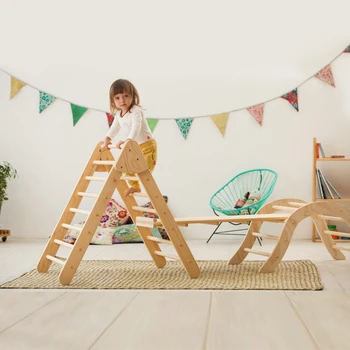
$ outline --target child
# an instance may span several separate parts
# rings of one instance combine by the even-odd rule
[[[153,137],[142,109],[139,105],[140,101],[138,92],[132,83],[127,80],[120,79],[111,84],[109,96],[111,113],[115,115],[113,123],[106,136],[102,147],[105,148],[109,145],[114,137],[119,133],[122,139],[116,143],[117,148],[121,149],[121,145],[125,143],[128,140],[135,140],[139,145],[143,155],[151,172],[153,171],[157,160],[157,145],[156,141]],[[135,192],[140,192],[140,187],[138,181],[128,181],[131,187],[123,193],[125,197]],[[133,176],[133,174],[128,174],[128,176]]]

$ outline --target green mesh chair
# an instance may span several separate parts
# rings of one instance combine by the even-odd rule
[[[265,202],[271,194],[275,186],[278,176],[275,171],[268,169],[253,169],[241,173],[235,176],[212,196],[210,200],[210,205],[215,215],[220,216],[220,213],[226,215],[251,215],[256,213]],[[238,199],[243,198],[246,193],[254,190],[259,190],[261,195],[260,200],[240,208],[235,209],[234,207]],[[222,223],[219,224],[206,242],[208,243],[214,234],[231,234],[238,231],[244,231],[248,229],[239,229],[217,232]],[[242,224],[229,222],[230,224],[235,226]],[[259,244],[261,245],[261,241],[258,237]]]

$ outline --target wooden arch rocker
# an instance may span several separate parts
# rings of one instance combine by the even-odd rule
[[[127,141],[118,159],[114,158],[110,150],[101,150],[101,143],[97,144],[46,246],[37,266],[39,272],[44,273],[48,271],[52,262],[62,265],[59,280],[64,285],[69,284],[72,280],[79,265],[89,245],[107,205],[116,189],[124,200],[126,206],[156,266],[160,269],[166,265],[166,258],[180,260],[188,274],[192,278],[197,278],[200,273],[200,269],[178,227],[193,224],[212,224],[217,225],[221,222],[251,223],[249,230],[242,244],[234,256],[230,259],[229,264],[240,264],[250,252],[268,257],[260,272],[270,272],[275,268],[284,256],[296,227],[300,221],[307,217],[312,218],[325,245],[334,259],[346,259],[340,250],[350,250],[350,248],[336,245],[331,234],[350,238],[350,234],[329,232],[325,220],[345,221],[350,225],[350,211],[342,205],[321,202],[307,203],[298,199],[281,199],[265,205],[254,215],[200,217],[184,218],[174,218],[167,205],[149,169],[138,145],[135,141]],[[269,253],[251,249],[257,237],[276,240],[276,245],[273,251]],[[285,223],[280,236],[269,235],[259,232],[263,222]],[[139,181],[145,189],[145,193],[136,193],[124,198],[123,193],[129,187],[127,180]],[[68,228],[80,232],[73,246],[63,241]],[[164,227],[169,237],[169,241],[153,236],[151,229],[155,227]],[[79,205],[84,197],[95,199],[92,209],[88,211],[79,209]],[[87,218],[82,228],[71,225],[76,214],[86,215]],[[100,194],[87,192],[90,182],[103,182]],[[149,198],[152,203],[154,209],[140,207],[136,201],[137,197]],[[177,255],[164,252],[160,249],[160,244],[169,244],[174,246]],[[69,253],[66,259],[57,258],[56,254],[60,247],[69,248]],[[141,212],[149,212],[158,215],[159,219],[144,218]],[[96,171],[108,173],[105,177],[95,176]],[[135,174],[132,178],[124,174]]]

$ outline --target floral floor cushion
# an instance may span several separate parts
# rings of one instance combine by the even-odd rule
[[[112,245],[113,236],[115,231],[114,227],[103,228],[99,226],[98,227],[90,243],[90,244],[103,245]],[[74,244],[78,236],[79,232],[74,230],[68,230],[66,236],[64,237],[64,241],[71,244]],[[74,224],[74,226],[82,228],[81,227],[83,226],[83,222],[79,224]]]
[[[111,199],[107,206],[105,211],[101,218],[99,226],[103,228],[121,226],[126,224],[130,217],[129,213],[128,213],[127,209],[122,206],[117,202],[113,199]]]
[[[142,239],[135,225],[131,224],[132,225],[126,225],[115,227],[110,227],[106,228],[98,227],[92,239],[90,244],[103,245],[108,245],[122,243],[143,243]],[[71,244],[74,244],[78,236],[78,232],[74,230],[68,230],[66,236],[64,237],[64,241]],[[153,227],[151,230],[155,237],[162,238],[158,229]],[[74,224],[74,226],[82,228],[83,223],[78,224]]]
[[[115,231],[112,240],[113,244],[132,242],[134,243],[138,242],[142,243],[143,242],[141,237],[136,227],[136,225],[132,224],[128,224],[130,225],[126,225],[120,226],[115,228]],[[153,228],[152,231],[153,235],[159,238],[162,238],[157,228]]]

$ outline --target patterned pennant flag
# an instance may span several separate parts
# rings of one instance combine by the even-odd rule
[[[248,108],[247,109],[248,111],[255,119],[260,125],[261,127],[262,125],[264,113],[264,104],[259,104]]]
[[[221,133],[223,137],[224,136],[226,128],[228,118],[229,114],[230,113],[224,113],[216,115],[210,117],[213,121]]]
[[[332,66],[328,65],[325,67],[315,75],[315,77],[321,80],[334,87],[335,87],[334,79],[333,76],[332,72],[331,67]]]
[[[344,51],[344,53],[350,53],[350,44]]]
[[[83,107],[76,105],[75,105],[71,103],[71,107],[73,118],[73,126],[75,126],[78,121],[79,121],[82,116],[87,110],[88,108]]]
[[[295,89],[290,92],[280,97],[287,100],[297,111],[299,111],[298,102],[298,98],[297,89]]]
[[[189,132],[190,129],[193,121],[193,118],[185,118],[183,119],[175,119],[176,122],[185,140],[187,139]]]
[[[26,84],[12,77],[11,78],[11,86],[10,99],[12,99]]]
[[[149,118],[151,119],[147,119],[148,126],[149,126],[152,132],[153,132],[156,127],[159,120],[160,119],[155,119]]]
[[[110,128],[114,120],[114,116],[112,114],[108,113],[106,113],[108,125]]]
[[[56,100],[56,97],[55,97],[44,92],[40,91],[39,109],[39,113],[43,112],[52,102]]]

